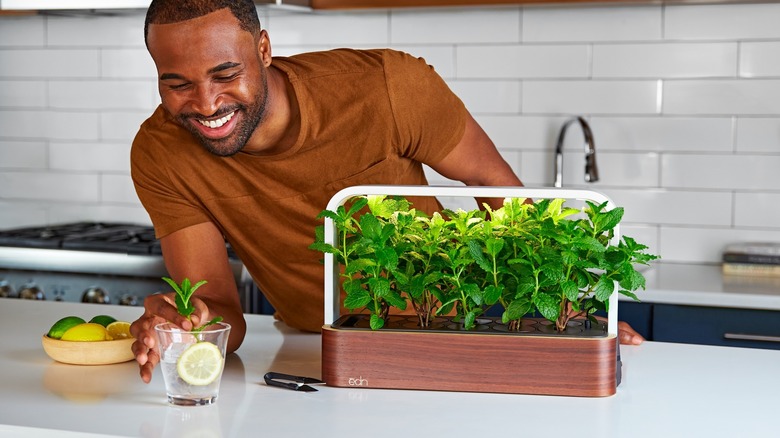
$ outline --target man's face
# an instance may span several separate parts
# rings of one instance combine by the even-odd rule
[[[150,25],[147,39],[149,51],[158,69],[158,85],[163,107],[184,127],[190,131],[211,153],[221,156],[230,156],[242,150],[264,118],[268,96],[267,73],[266,68],[269,57],[265,64],[258,45],[252,34],[241,29],[236,18],[226,8],[202,17],[178,23],[157,25]],[[264,31],[260,41],[267,43],[267,36]]]

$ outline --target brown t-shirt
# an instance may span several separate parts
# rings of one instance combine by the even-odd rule
[[[211,221],[221,230],[281,318],[290,326],[319,332],[323,321],[324,268],[320,261],[323,254],[307,249],[314,240],[314,228],[323,222],[315,218],[335,193],[345,187],[364,184],[415,185],[427,183],[420,163],[436,163],[445,157],[461,139],[464,131],[466,111],[462,103],[448,88],[442,79],[423,60],[392,50],[339,50],[274,58],[272,65],[288,77],[300,108],[301,130],[296,144],[289,150],[274,156],[255,156],[241,152],[231,157],[218,157],[207,152],[190,133],[178,125],[161,106],[143,123],[133,143],[131,158],[133,179],[139,198],[150,215],[158,238],[195,224]],[[432,210],[436,206],[415,204],[418,208]]]

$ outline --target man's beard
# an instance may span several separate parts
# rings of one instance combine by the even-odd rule
[[[234,155],[243,149],[250,138],[264,118],[266,113],[268,98],[268,90],[267,75],[262,73],[262,91],[254,96],[254,103],[250,106],[236,104],[220,108],[213,116],[221,117],[234,111],[243,113],[244,117],[228,137],[220,139],[211,139],[205,136],[194,126],[189,121],[194,118],[198,119],[199,114],[189,113],[177,115],[178,122],[191,132],[200,142],[207,151],[217,156],[226,157]]]

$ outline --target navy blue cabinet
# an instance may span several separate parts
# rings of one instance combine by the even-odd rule
[[[780,312],[776,311],[676,305],[666,304],[654,304],[652,310],[652,340],[657,341],[770,349],[780,349]]]

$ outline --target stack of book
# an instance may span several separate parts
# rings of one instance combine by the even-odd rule
[[[780,242],[770,243],[756,242],[758,243],[746,243],[732,244],[727,246],[724,251],[722,257],[723,262],[722,267],[724,275],[736,275],[766,277],[780,277]]]

